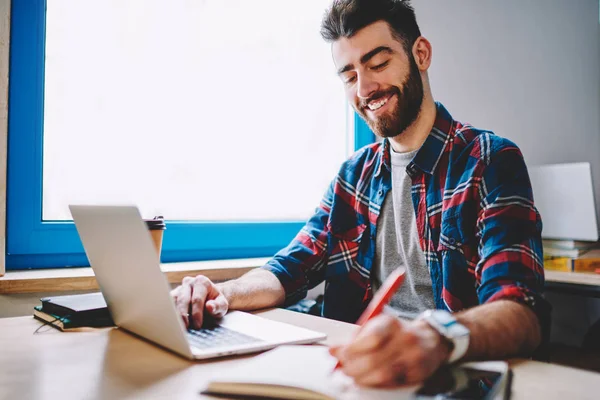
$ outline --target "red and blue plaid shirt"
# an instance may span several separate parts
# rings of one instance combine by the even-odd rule
[[[519,148],[511,141],[454,120],[443,106],[437,102],[437,114],[433,129],[407,169],[412,181],[412,196],[420,242],[429,268],[436,307],[454,312],[492,301],[510,299],[530,306],[539,318],[545,337],[548,332],[550,317],[549,305],[541,295],[544,284],[543,257],[541,239],[542,222],[534,205],[532,190],[526,166]],[[277,276],[286,291],[286,304],[292,304],[305,297],[307,290],[326,280],[322,316],[349,322],[356,321],[372,297],[371,273],[376,246],[377,222],[384,199],[391,189],[390,145],[387,139],[358,150],[342,166],[314,214],[289,245],[277,253],[264,267]]]

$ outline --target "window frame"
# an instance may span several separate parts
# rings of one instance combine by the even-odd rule
[[[72,221],[56,221],[42,220],[43,136],[46,0],[13,1],[11,11],[8,129],[6,270],[75,266],[90,266]],[[306,221],[224,222],[205,222],[168,220],[161,257],[161,262],[173,262],[270,256],[289,243]],[[354,118],[354,149],[374,142],[375,137],[364,122],[355,113]]]

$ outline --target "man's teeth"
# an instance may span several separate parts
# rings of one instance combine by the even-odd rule
[[[368,104],[368,108],[373,111],[378,109],[380,108],[387,103],[388,99],[389,98],[385,98],[381,100],[376,102],[372,102]]]

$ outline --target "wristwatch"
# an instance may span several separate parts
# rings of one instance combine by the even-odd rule
[[[449,312],[444,310],[427,310],[420,315],[419,318],[425,321],[445,338],[452,343],[453,347],[447,363],[452,363],[463,357],[467,350],[469,345],[470,332],[468,328],[458,322],[456,318]]]

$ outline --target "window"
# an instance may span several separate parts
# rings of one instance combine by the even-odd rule
[[[349,110],[333,66],[328,46],[319,36],[319,22],[329,1],[303,2],[290,13],[289,4],[278,0],[194,1],[179,0],[171,2],[137,0],[92,2],[76,0],[36,0],[12,4],[9,104],[9,151],[7,233],[7,269],[88,265],[67,207],[70,203],[137,204],[145,218],[163,214],[169,221],[163,244],[162,262],[271,255],[290,241],[314,209],[341,162],[355,149],[373,141],[373,134]]]

